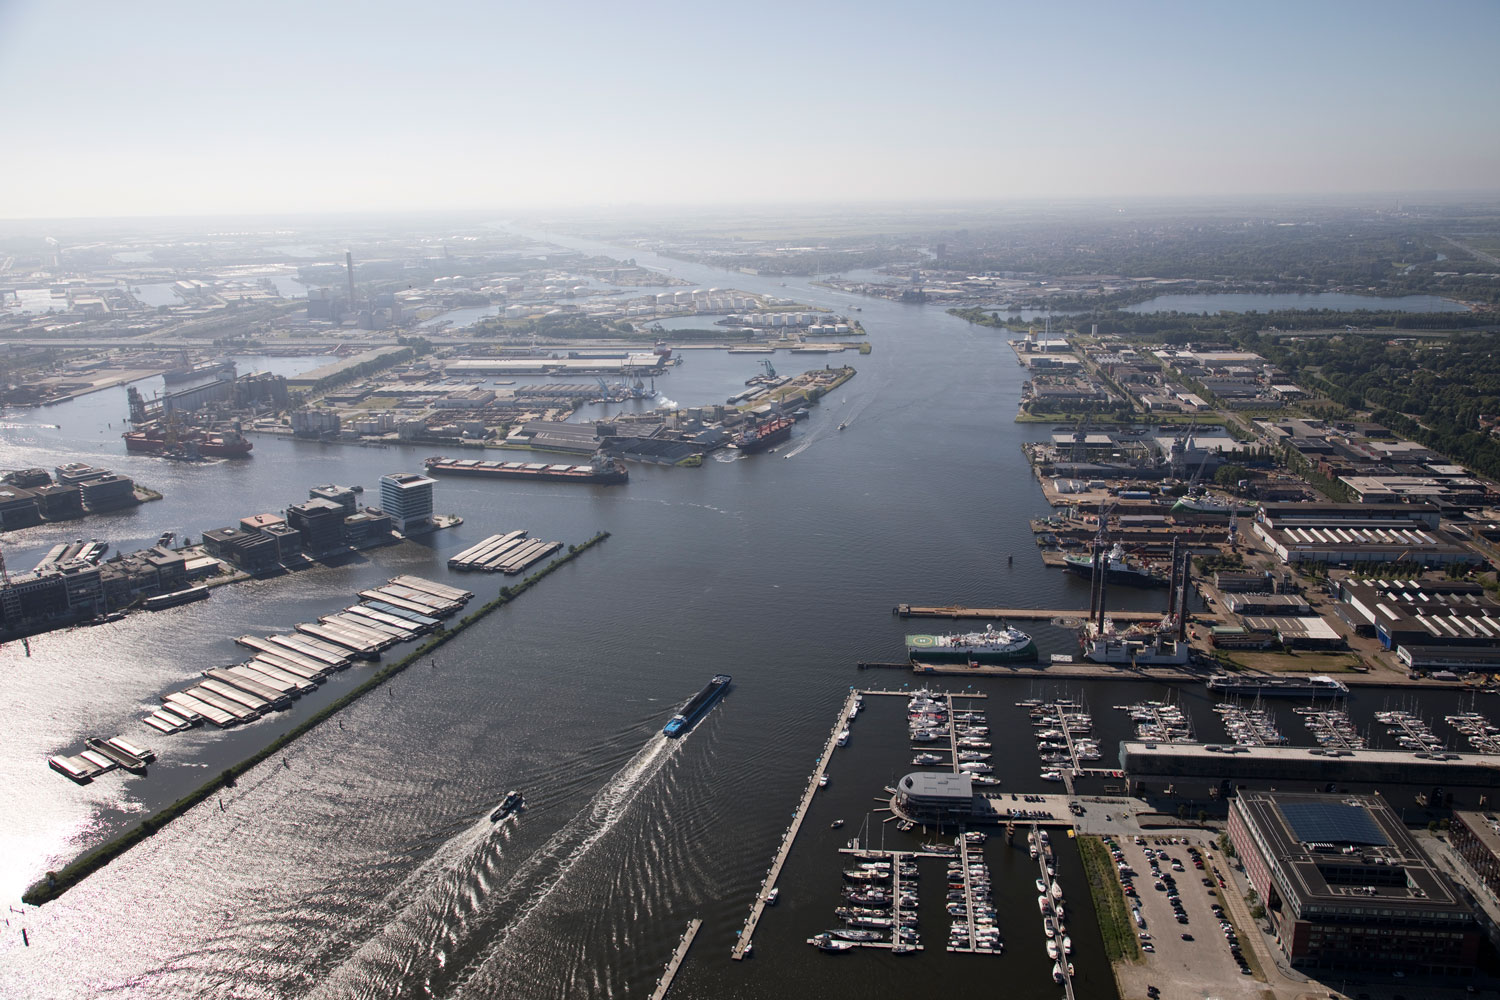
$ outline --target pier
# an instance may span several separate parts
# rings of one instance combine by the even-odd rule
[[[1055,909],[1057,933],[1055,937],[1059,954],[1057,965],[1062,971],[1062,985],[1064,986],[1067,1000],[1076,1000],[1071,976],[1068,971],[1070,964],[1065,948],[1066,935],[1061,914],[1062,899],[1058,897]],[[1038,825],[1033,824],[1030,835],[1038,848],[1037,857],[1041,881],[1049,887],[1056,881],[1056,877],[1048,873],[1048,863],[1051,857],[1051,846],[1042,841],[1042,831]]]
[[[1090,616],[1086,609],[979,608],[970,608],[959,606],[923,606],[898,603],[893,609],[893,613],[904,618],[986,619],[1047,620],[1062,618],[1085,620]],[[1106,616],[1116,621],[1127,622],[1150,622],[1162,620],[1161,611],[1109,611]],[[1219,618],[1210,613],[1194,612],[1196,618]]]
[[[848,723],[851,711],[861,693],[851,688],[839,714],[838,720],[832,729],[792,821],[786,831],[781,845],[751,907],[749,915],[732,950],[731,957],[737,961],[743,960],[751,945],[752,936],[766,905],[766,896],[773,889],[819,786],[819,782],[835,749],[838,736]],[[908,695],[906,691],[865,692],[865,693]]]
[[[663,1000],[670,987],[677,972],[685,958],[702,923],[702,919],[694,918],[689,923],[672,957],[668,962],[652,996],[652,1000]]]

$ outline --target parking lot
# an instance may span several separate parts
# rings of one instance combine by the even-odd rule
[[[1115,861],[1132,908],[1138,907],[1145,928],[1135,927],[1145,953],[1143,963],[1120,968],[1122,996],[1129,1000],[1151,997],[1153,986],[1161,1000],[1203,1000],[1206,996],[1232,1000],[1260,1000],[1267,984],[1256,976],[1243,973],[1232,948],[1239,944],[1232,928],[1226,931],[1214,907],[1218,905],[1206,844],[1181,842],[1185,838],[1147,835],[1112,839],[1118,857]],[[1197,868],[1191,846],[1205,867]]]

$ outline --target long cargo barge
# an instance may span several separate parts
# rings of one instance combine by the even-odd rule
[[[208,587],[200,585],[181,590],[153,596],[145,599],[142,604],[144,610],[155,611],[207,599],[213,593]]]
[[[441,623],[439,618],[427,615],[408,609],[399,607],[387,601],[376,599],[366,600],[363,605],[397,618],[408,620],[425,631],[430,631],[438,627]]]
[[[621,461],[598,454],[588,465],[510,462],[468,459],[460,460],[443,457],[428,458],[424,463],[428,474],[462,475],[493,478],[529,479],[533,481],[585,483],[603,485],[623,483],[628,480],[628,471]]]
[[[463,589],[442,584],[423,578],[407,574],[403,574],[392,578],[390,583],[428,592],[435,596],[461,602],[465,602],[474,597],[474,593]]]
[[[680,737],[726,692],[732,679],[730,675],[720,674],[714,676],[707,685],[690,700],[683,707],[666,725],[663,730],[664,735],[670,738]]]

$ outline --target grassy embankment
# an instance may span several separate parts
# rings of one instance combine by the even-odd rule
[[[1139,943],[1131,917],[1107,847],[1098,836],[1080,836],[1077,841],[1107,958],[1112,962],[1123,960],[1136,961],[1140,958]]]
[[[548,575],[609,536],[609,532],[602,532],[583,543],[569,547],[568,551],[515,585],[504,587],[498,596],[451,626],[430,635],[424,643],[402,659],[383,666],[357,687],[314,714],[251,757],[227,769],[216,778],[142,820],[140,824],[82,855],[61,869],[32,885],[22,897],[23,902],[34,906],[50,901],[221,789],[233,786],[237,778],[265,760],[282,752],[293,742],[501,607],[514,600]]]
[[[1306,652],[1286,653],[1233,651],[1222,658],[1237,667],[1267,672],[1324,673],[1356,672],[1361,663],[1360,656],[1350,653],[1326,653]]]

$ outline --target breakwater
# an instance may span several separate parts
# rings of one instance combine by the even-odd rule
[[[487,616],[520,596],[551,573],[611,536],[605,531],[568,548],[567,552],[516,584],[502,588],[499,595],[449,627],[434,633],[420,646],[406,656],[382,667],[361,684],[281,736],[252,756],[226,769],[216,778],[142,820],[140,824],[88,851],[61,869],[51,872],[28,888],[21,900],[30,905],[40,905],[58,897],[75,885],[223,788],[232,787],[238,778],[259,764],[283,751],[298,739]]]

